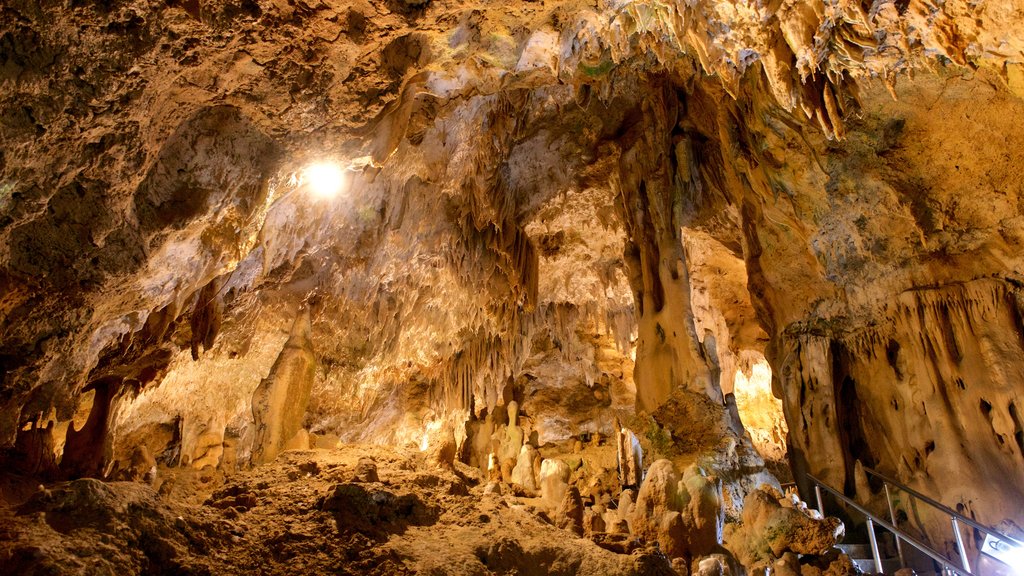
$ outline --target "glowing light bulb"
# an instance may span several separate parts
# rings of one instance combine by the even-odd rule
[[[1008,563],[1019,576],[1024,576],[1024,548],[1016,547],[1008,554],[1009,559]]]
[[[998,569],[990,573],[997,574],[1005,574],[1009,576],[1013,574],[1024,576],[1024,546],[1017,546],[1005,540],[1002,540],[990,534],[986,534],[982,549],[983,557],[991,557],[1009,567],[1010,571]]]
[[[323,198],[332,198],[342,191],[344,184],[344,170],[340,165],[328,162],[321,162],[307,166],[303,172],[304,181],[308,184],[312,193],[318,197]]]

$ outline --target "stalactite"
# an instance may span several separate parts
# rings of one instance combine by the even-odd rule
[[[191,332],[191,352],[193,360],[198,360],[200,347],[205,351],[212,347],[221,327],[223,315],[223,301],[221,293],[222,282],[220,277],[216,277],[200,290],[195,301],[190,320]]]
[[[123,381],[118,378],[107,377],[99,379],[89,384],[87,388],[96,390],[93,403],[85,424],[77,431],[73,425],[67,428],[63,454],[60,463],[60,472],[70,478],[87,477],[102,478],[110,457],[110,439],[108,432],[111,403],[122,390]]]

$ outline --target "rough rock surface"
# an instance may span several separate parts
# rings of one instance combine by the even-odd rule
[[[311,339],[308,312],[303,311],[296,319],[290,336],[267,378],[262,381],[254,393],[252,402],[254,421],[253,464],[261,464],[272,461],[292,440],[296,435],[306,431],[301,427],[307,408],[316,368],[316,362]]]
[[[517,459],[517,462],[511,474],[510,483],[518,485],[530,493],[536,493],[541,489],[534,471],[534,462],[539,456],[532,444],[523,446]]]
[[[1024,523],[1024,259],[1024,100],[1024,9],[1020,1],[776,2],[606,0],[503,3],[299,0],[127,0],[67,2],[10,0],[0,10],[0,464],[40,478],[116,477],[140,468],[142,445],[159,466],[228,475],[286,446],[330,438],[436,449],[436,462],[469,452],[486,469],[503,408],[518,403],[524,443],[551,444],[614,432],[615,417],[650,423],[645,448],[687,445],[688,453],[719,452],[724,505],[738,507],[754,456],[728,392],[745,353],[765,355],[788,427],[788,453],[799,483],[807,471],[866,503],[877,497],[857,471],[875,467],[988,524]],[[309,312],[309,346],[302,346],[296,410],[264,409],[263,381],[277,381],[298,309]],[[333,201],[313,198],[309,163],[338,161],[346,191]],[[926,532],[945,520],[923,518]]]
[[[194,504],[158,494],[150,487],[135,483],[80,479],[31,494],[23,504],[0,508],[0,557],[6,573],[29,574],[59,573],[64,574],[293,574],[298,571],[317,574],[490,574],[514,569],[523,574],[650,574],[659,564],[666,575],[667,561],[648,551],[618,556],[582,539],[565,538],[564,533],[496,496],[482,496],[480,487],[449,471],[424,471],[421,455],[379,447],[347,445],[340,451],[289,452],[270,465],[236,475],[224,485],[209,484],[205,503]],[[371,457],[380,464],[378,481],[354,481],[364,460]]]
[[[708,479],[693,467],[680,477],[671,461],[659,460],[652,464],[637,495],[636,504],[630,519],[630,526],[635,534],[650,541],[657,541],[665,553],[671,557],[694,558],[709,553],[721,542],[724,519],[724,509],[721,503],[721,486],[716,479]]]
[[[538,477],[541,497],[547,507],[553,510],[560,506],[565,498],[569,489],[569,481],[571,472],[568,465],[561,460],[549,459],[543,459]]]
[[[816,511],[809,511],[793,505],[779,493],[769,489],[754,491],[745,499],[741,524],[728,535],[725,542],[744,566],[751,570],[764,570],[775,564],[777,560],[789,558],[787,554],[823,556],[842,540],[845,533],[845,527],[839,519],[830,517],[824,518],[816,517]]]

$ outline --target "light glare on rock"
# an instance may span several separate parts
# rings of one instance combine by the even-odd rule
[[[319,198],[332,198],[338,195],[344,187],[344,171],[340,165],[330,162],[320,162],[308,166],[304,171],[304,180],[309,186],[312,193]]]

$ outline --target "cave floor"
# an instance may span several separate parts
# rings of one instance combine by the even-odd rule
[[[638,549],[629,554],[617,553],[549,524],[530,499],[486,493],[478,470],[459,464],[448,470],[430,464],[423,452],[367,445],[349,445],[339,449],[285,452],[272,463],[223,478],[218,472],[183,470],[160,470],[157,490],[143,483],[101,481],[86,479],[35,487],[7,476],[2,483],[4,501],[0,511],[0,572],[16,574],[292,574],[671,574],[667,560],[654,549]],[[371,480],[359,459],[374,460],[379,481]]]

